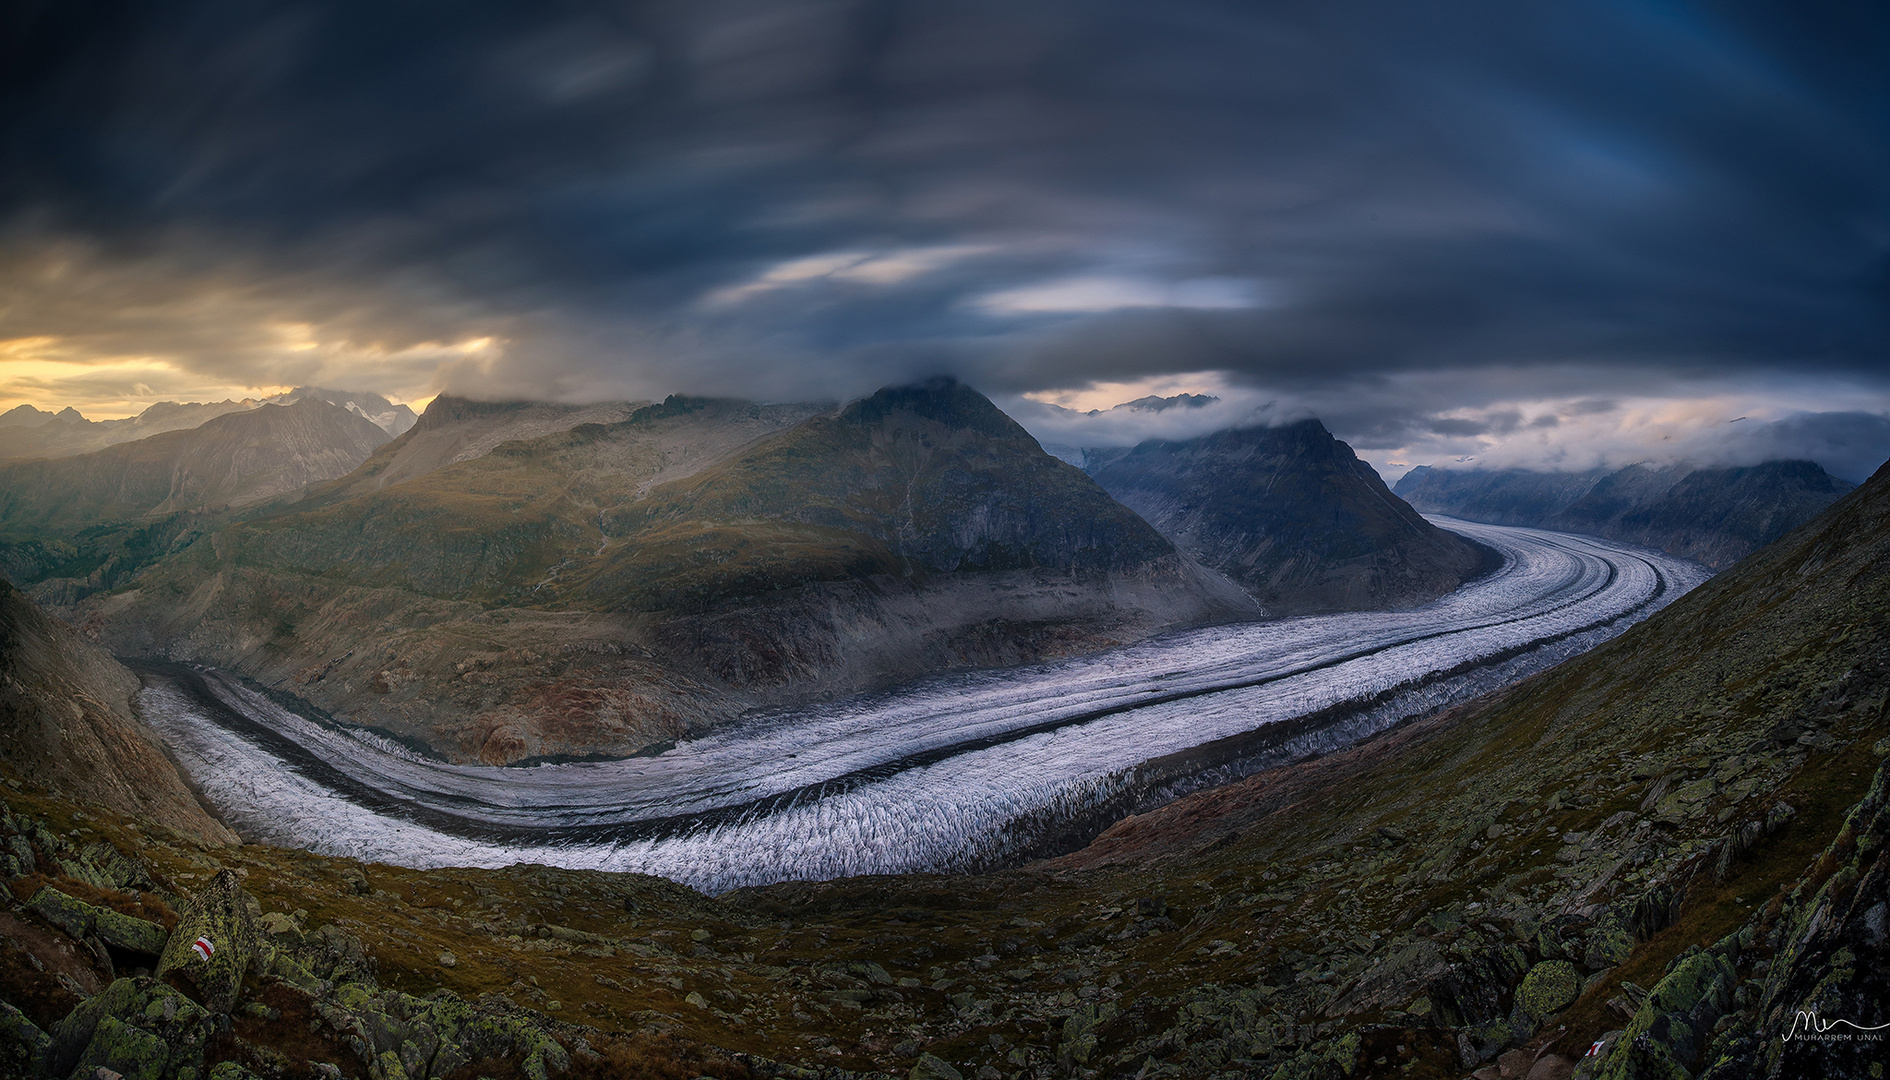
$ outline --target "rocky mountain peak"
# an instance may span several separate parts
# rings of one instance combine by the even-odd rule
[[[846,407],[839,417],[843,423],[867,425],[883,423],[903,415],[969,431],[991,438],[1036,442],[1026,431],[981,393],[949,376],[941,376],[906,386],[885,388]]]
[[[34,427],[52,420],[53,414],[41,410],[30,404],[23,404],[0,415],[0,428],[19,427]]]
[[[1276,614],[1318,610],[1394,607],[1423,602],[1455,587],[1483,567],[1483,555],[1462,539],[1436,528],[1388,490],[1377,474],[1315,418],[1277,426],[1230,429],[1183,441],[1149,440],[1128,449],[1086,451],[1086,470],[1111,494],[1152,523],[1184,551],[1243,585]]]

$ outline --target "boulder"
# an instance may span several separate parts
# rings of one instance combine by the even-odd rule
[[[35,893],[27,906],[74,938],[95,937],[110,946],[155,957],[161,955],[169,935],[160,925],[80,901],[51,886],[44,886]]]
[[[100,1067],[130,1078],[169,1076],[186,1067],[199,1071],[204,1050],[214,1026],[209,1013],[175,990],[149,977],[117,979],[101,993],[79,1004],[54,1028],[46,1056],[48,1076],[90,1076]]]
[[[964,1080],[962,1073],[955,1067],[930,1053],[923,1053],[910,1072],[908,1080]]]
[[[0,1001],[0,1068],[6,1075],[27,1076],[35,1074],[51,1047],[51,1038],[14,1006]]]
[[[158,979],[181,978],[196,989],[204,1006],[216,1013],[229,1014],[236,1006],[247,971],[259,956],[260,932],[249,900],[233,871],[224,868],[183,908],[178,926],[163,950],[156,973]],[[206,960],[193,945],[200,938],[208,942],[213,950]]]
[[[1581,993],[1582,979],[1573,964],[1565,960],[1550,960],[1534,965],[1516,992],[1515,1001],[1516,1009],[1533,1028],[1574,1002]]]

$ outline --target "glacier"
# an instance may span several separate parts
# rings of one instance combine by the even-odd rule
[[[710,893],[785,880],[902,872],[983,870],[1069,847],[1123,815],[1287,760],[1344,746],[1401,721],[1509,684],[1619,634],[1711,576],[1705,567],[1654,551],[1590,537],[1433,518],[1436,523],[1498,550],[1501,568],[1426,606],[1408,611],[1313,616],[1177,631],[1109,652],[1010,669],[938,676],[885,692],[749,717],[652,757],[522,767],[461,766],[430,759],[370,732],[308,720],[226,673],[196,665],[142,664],[139,706],[206,797],[245,839],[419,868],[530,863],[661,875]]]

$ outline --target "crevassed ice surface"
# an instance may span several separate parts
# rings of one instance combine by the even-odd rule
[[[1304,753],[1333,749],[1403,719],[1501,686],[1613,637],[1706,579],[1710,571],[1686,560],[1596,538],[1435,518],[1435,522],[1498,549],[1502,569],[1422,608],[1405,612],[1326,615],[1185,631],[1106,653],[1027,667],[933,678],[889,692],[745,719],[654,757],[516,768],[450,765],[422,757],[377,736],[306,721],[212,668],[149,669],[140,705],[210,800],[248,839],[409,866],[544,864],[659,874],[710,892],[781,880],[992,866],[1027,851],[1074,820],[1138,806]],[[1209,765],[1163,766],[1164,757],[1210,744],[1233,746]],[[1323,711],[1333,720],[1315,730],[1281,723]]]

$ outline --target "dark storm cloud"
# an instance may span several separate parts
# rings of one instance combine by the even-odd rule
[[[1241,387],[1335,406],[1333,427],[1379,443],[1457,423],[1491,431],[1549,419],[1439,416],[1457,405],[1668,392],[1692,379],[1845,377],[1880,392],[1890,334],[1890,17],[1881,6],[1598,4],[876,3],[859,0],[737,0],[609,5],[185,2],[12,5],[0,41],[0,207],[10,251],[0,339],[49,339],[76,356],[156,355],[225,380],[324,381],[419,394],[433,381],[471,392],[575,397],[694,390],[780,397],[839,395],[947,369],[1001,394],[1212,370]]]

